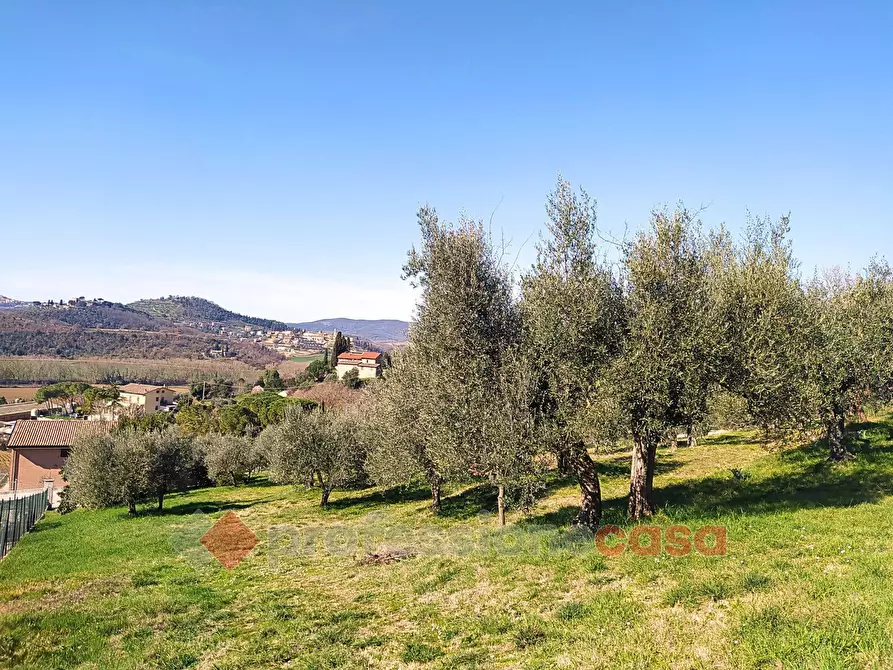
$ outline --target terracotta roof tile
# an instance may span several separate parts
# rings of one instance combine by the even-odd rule
[[[338,356],[339,361],[343,359],[351,361],[367,359],[376,360],[382,355],[378,352],[364,352],[360,353],[343,353]]]
[[[16,422],[8,443],[8,448],[27,447],[70,447],[77,438],[109,432],[115,424],[115,422],[75,420],[21,420]]]

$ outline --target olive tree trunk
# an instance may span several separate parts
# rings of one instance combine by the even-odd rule
[[[653,497],[652,493],[657,441],[647,433],[634,433],[634,441],[632,453],[630,486],[628,504],[628,514],[634,521],[652,515],[654,511]]]
[[[504,485],[500,484],[498,486],[497,502],[498,506],[498,520],[500,526],[505,526],[506,524],[505,506],[504,491]]]
[[[580,509],[575,524],[593,530],[597,529],[601,521],[602,513],[602,504],[599,479],[595,463],[589,455],[584,444],[578,443],[564,452],[565,463],[571,472],[573,472],[579,483],[581,494]]]
[[[841,461],[846,459],[849,455],[843,443],[843,438],[845,431],[845,417],[843,413],[835,410],[834,414],[827,419],[825,423],[826,436],[829,447],[829,459],[833,461]]]

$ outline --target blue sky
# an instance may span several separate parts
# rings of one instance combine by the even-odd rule
[[[795,251],[809,274],[814,266],[863,266],[874,252],[893,257],[893,3],[754,2],[265,2],[172,0],[147,3],[5,0],[0,6],[0,293],[29,300],[89,295],[124,301],[172,293],[202,295],[240,312],[290,320],[330,317],[408,318],[415,296],[398,278],[405,253],[417,238],[415,210],[427,200],[449,219],[461,212],[494,221],[528,265],[544,215],[543,202],[559,171],[598,198],[601,226],[617,233],[644,225],[653,206],[680,200],[693,207],[708,204],[703,221],[739,229],[748,209],[758,215],[791,212]]]

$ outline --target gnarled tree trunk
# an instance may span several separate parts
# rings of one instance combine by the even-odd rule
[[[441,480],[438,476],[437,478],[429,480],[431,492],[431,508],[432,514],[437,515],[441,512],[441,487],[442,485]]]
[[[642,433],[634,432],[634,441],[632,453],[630,486],[628,504],[628,514],[634,520],[653,515],[654,509],[652,493],[657,440],[646,431]]]
[[[500,526],[505,526],[506,524],[505,506],[504,491],[504,485],[500,484],[498,487],[497,504],[498,502],[498,520]]]
[[[580,510],[575,523],[579,526],[594,530],[598,528],[602,515],[602,504],[599,479],[596,466],[582,442],[573,445],[564,452],[566,465],[575,475],[579,483],[581,494]]]
[[[845,417],[842,412],[835,411],[834,414],[827,419],[825,423],[826,436],[829,447],[829,459],[833,461],[841,461],[846,459],[849,455],[843,443],[843,438],[845,431]]]

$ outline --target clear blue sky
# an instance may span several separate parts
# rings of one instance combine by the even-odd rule
[[[407,318],[414,296],[398,277],[406,251],[417,238],[415,210],[428,200],[448,219],[462,211],[486,219],[501,201],[493,222],[520,248],[544,221],[543,202],[559,171],[598,199],[602,226],[617,232],[644,224],[652,207],[662,203],[710,204],[703,220],[740,228],[747,209],[759,214],[792,212],[794,247],[809,274],[815,265],[863,266],[875,251],[893,257],[893,2],[386,2],[160,1],[153,2],[4,0],[0,7],[0,293],[29,300],[89,295],[122,300],[173,293],[202,295],[238,311],[291,320],[328,317]],[[523,265],[532,261],[533,239],[520,251]]]

